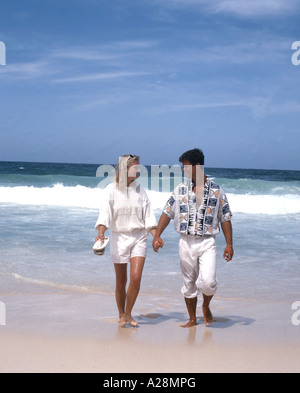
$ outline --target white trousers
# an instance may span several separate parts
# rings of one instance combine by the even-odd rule
[[[216,242],[214,236],[200,238],[181,234],[179,242],[179,250],[181,270],[183,275],[183,286],[181,290],[182,293],[185,298],[193,298],[198,296],[201,291],[205,295],[210,296],[215,294],[217,289],[216,270],[217,263],[216,252]]]

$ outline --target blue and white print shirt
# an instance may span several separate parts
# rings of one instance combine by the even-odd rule
[[[180,233],[192,236],[216,236],[220,231],[219,224],[231,220],[232,215],[227,198],[222,188],[211,180],[208,178],[204,186],[204,192],[202,202],[197,211],[196,206],[196,196],[193,190],[193,184],[191,181],[187,181],[177,186],[164,207],[163,211],[169,218],[174,219],[175,230]]]

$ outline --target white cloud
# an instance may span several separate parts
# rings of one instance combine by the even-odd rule
[[[21,63],[15,63],[11,64],[9,63],[5,66],[4,70],[0,75],[4,79],[12,79],[16,80],[21,79],[25,80],[34,79],[41,77],[45,77],[47,75],[51,75],[55,74],[59,71],[53,68],[49,62],[40,60],[42,61],[25,62]]]
[[[232,0],[223,0],[221,1],[212,1],[212,8],[215,12],[219,12],[230,13],[242,16],[264,16],[284,13],[287,12],[291,12],[296,9],[297,5],[297,0]]]
[[[133,72],[121,71],[123,72],[104,73],[86,74],[67,78],[57,79],[53,82],[60,83],[81,82],[90,82],[104,80],[114,79],[118,79],[126,77],[134,77],[138,76],[147,75],[147,73],[143,72]]]
[[[99,60],[103,61],[108,60],[114,59],[115,58],[119,55],[111,53],[109,54],[100,53],[102,52],[94,49],[76,48],[67,48],[65,49],[57,49],[52,51],[51,56],[55,58],[61,59],[80,60],[94,61]]]
[[[39,51],[35,48],[29,48],[26,53],[27,57],[31,54],[33,58],[38,52],[41,58],[26,62],[7,62],[8,64],[1,69],[0,78],[3,80],[26,80],[43,79],[44,82],[49,82],[49,77],[54,75],[57,77],[52,82],[57,83],[88,82],[148,75],[148,72],[136,71],[138,62],[142,59],[146,52],[157,44],[154,40],[125,40],[112,42],[99,46],[68,46]],[[104,67],[107,69],[102,72],[98,71]],[[86,66],[87,62],[91,66],[88,70]],[[109,69],[114,69],[114,72],[107,71]],[[120,64],[124,68],[120,70]]]
[[[287,12],[290,13],[299,9],[299,0],[164,0],[164,2],[156,0],[156,3],[163,4],[164,6],[183,7],[192,7],[201,10],[205,9],[206,11],[214,13],[227,13],[245,17],[266,16],[280,14]]]
[[[113,42],[99,46],[93,46],[91,47],[85,46],[61,48],[52,50],[51,56],[55,58],[72,59],[92,61],[101,60],[110,60],[122,57],[123,55],[130,56],[133,51],[148,49],[153,47],[157,44],[156,41],[148,40],[136,40],[128,41],[130,40],[120,41]]]
[[[251,105],[250,104],[247,100],[246,102],[241,100],[231,101],[225,100],[222,102],[223,101],[207,102],[192,102],[183,104],[179,104],[169,105],[163,108],[162,107],[163,111],[170,112],[176,112],[180,110],[201,109],[217,108],[228,107],[242,107],[240,106],[248,107]]]

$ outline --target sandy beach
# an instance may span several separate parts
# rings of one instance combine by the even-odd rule
[[[115,271],[110,256],[110,246],[103,257],[95,256],[92,249],[96,233],[94,227],[98,213],[99,196],[97,186],[101,179],[95,176],[98,165],[2,162],[0,217],[0,349],[0,372],[145,373],[262,372],[300,372],[300,327],[291,321],[297,310],[293,310],[291,305],[300,300],[299,291],[299,199],[300,181],[298,172],[239,169],[209,168],[208,173],[217,183],[222,185],[232,203],[235,253],[232,263],[223,263],[224,239],[222,233],[217,237],[218,261],[218,290],[211,306],[216,322],[208,328],[203,323],[200,298],[198,306],[198,326],[188,329],[180,328],[189,319],[181,292],[182,280],[178,251],[178,237],[172,222],[164,232],[165,247],[158,253],[154,253],[149,239],[147,258],[143,274],[141,290],[132,315],[140,323],[138,328],[120,327],[117,322],[117,309],[114,296]],[[149,196],[158,219],[167,197],[164,193],[151,190]],[[6,325],[2,323],[1,308],[4,304],[6,311]],[[296,313],[297,323],[300,318]]]
[[[291,304],[285,303],[263,303],[247,300],[213,299],[212,310],[216,321],[210,328],[204,325],[199,306],[198,325],[187,330],[179,326],[187,320],[185,307],[181,296],[166,298],[164,304],[154,296],[141,293],[134,310],[134,315],[139,322],[139,328],[120,327],[117,322],[116,308],[113,294],[38,293],[25,295],[1,295],[1,300],[6,306],[6,326],[0,326],[0,342],[1,347],[0,372],[5,373],[66,373],[169,373],[238,372],[283,373],[300,371],[300,327],[292,324],[291,319],[292,315]]]

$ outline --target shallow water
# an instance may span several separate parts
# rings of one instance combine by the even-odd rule
[[[97,166],[66,164],[0,163],[0,250],[0,293],[30,293],[57,292],[114,293],[114,270],[110,261],[109,246],[104,256],[95,256],[91,250],[96,234],[94,227],[98,214],[98,208],[101,191],[97,186],[99,179],[95,175]],[[208,173],[222,186],[227,194],[233,215],[235,253],[233,261],[227,264],[222,257],[225,242],[222,234],[217,236],[219,298],[227,298],[278,301],[299,301],[300,253],[299,243],[300,235],[300,171],[265,171],[218,169],[208,169]],[[143,293],[155,293],[157,297],[180,293],[182,283],[178,255],[178,236],[171,222],[164,234],[165,247],[158,253],[153,253],[149,237],[148,251],[141,289]],[[158,219],[169,193],[148,190],[148,194]]]

